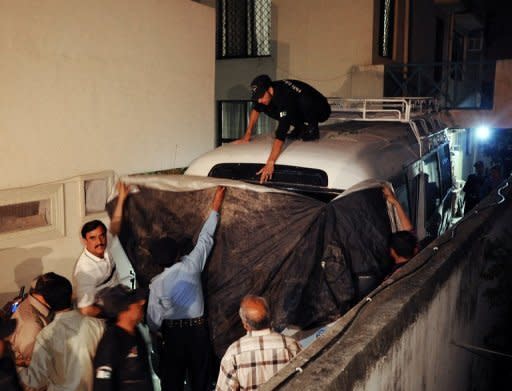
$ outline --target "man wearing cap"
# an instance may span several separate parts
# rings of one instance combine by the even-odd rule
[[[83,315],[73,308],[72,295],[72,287],[70,281],[63,276],[55,275],[52,295],[47,298],[48,305],[55,313],[55,319],[37,335],[31,361],[28,368],[21,368],[19,372],[20,379],[25,386],[33,388],[48,387],[48,391],[69,390],[92,391],[93,381],[93,360],[97,345],[103,335],[104,327],[103,320]]]
[[[465,195],[464,201],[465,203],[464,209],[464,213],[466,213],[476,206],[480,201],[482,199],[483,187],[486,180],[484,164],[482,161],[477,161],[474,166],[476,173],[469,175],[463,188]]]
[[[97,294],[101,289],[117,285],[119,281],[116,265],[110,253],[107,249],[108,244],[107,233],[107,229],[104,223],[99,220],[93,220],[83,225],[81,232],[82,240],[85,246],[83,251],[76,263],[73,274],[77,306],[82,314],[92,316],[98,316],[100,313],[100,309],[95,303],[95,299]],[[113,215],[110,227],[110,230],[113,235],[117,235],[120,229],[122,218],[124,203],[129,193],[129,187],[120,181],[117,185],[118,195],[118,200]]]
[[[256,175],[261,175],[260,184],[272,178],[275,162],[280,154],[286,137],[300,137],[304,142],[319,139],[318,124],[327,120],[332,110],[327,100],[321,93],[311,86],[301,81],[295,80],[284,80],[272,81],[268,75],[260,75],[251,82],[252,98],[256,105],[251,112],[247,129],[243,138],[235,141],[235,143],[246,143],[250,141],[253,129],[261,112],[278,121],[275,137],[271,152],[265,166]],[[288,134],[291,126],[295,127],[292,134]]]
[[[15,355],[16,364],[22,366],[27,365],[31,360],[33,350],[36,337],[43,328],[49,324],[53,315],[49,306],[47,300],[54,292],[54,286],[58,281],[58,275],[52,272],[50,272],[39,276],[35,279],[28,295],[20,304],[12,318],[17,320],[17,326],[15,332],[11,335],[10,339]]]
[[[101,303],[104,316],[112,322],[108,326],[98,346],[94,362],[94,391],[103,391],[125,390],[130,391],[152,391],[153,387],[147,345],[137,326],[144,317],[144,305],[146,301],[146,296],[144,291],[140,289],[132,290],[120,284],[113,287],[106,288],[99,293]]]
[[[152,331],[162,333],[164,345],[161,358],[160,373],[163,391],[183,391],[186,372],[193,391],[208,390],[210,342],[207,323],[204,314],[204,301],[201,280],[201,274],[214,243],[214,236],[226,188],[218,186],[216,190],[209,216],[202,228],[195,246],[191,252],[184,251],[184,244],[178,244],[170,238],[163,238],[149,246],[153,260],[167,268],[151,281],[147,315],[147,322]]]

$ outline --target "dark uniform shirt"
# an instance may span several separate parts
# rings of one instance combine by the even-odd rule
[[[266,105],[259,103],[255,104],[254,109],[259,112],[263,112],[272,118],[279,121],[278,127],[276,131],[276,138],[280,140],[284,141],[287,133],[291,125],[295,127],[302,127],[305,123],[317,125],[321,122],[325,121],[329,117],[331,110],[326,98],[313,87],[303,82],[296,80],[282,80],[272,82],[274,93],[270,103]]]
[[[478,204],[482,198],[484,186],[485,180],[486,182],[486,177],[475,174],[470,174],[468,177],[463,189],[465,193],[465,212],[471,210],[474,206]]]
[[[16,368],[13,357],[14,356],[7,342],[4,342],[5,346],[4,356],[0,358],[0,391],[24,391],[20,384],[16,370]]]
[[[153,387],[146,343],[137,328],[135,335],[131,335],[121,328],[115,325],[109,325],[98,346],[94,362],[95,377],[94,382],[94,391],[107,391],[120,390],[127,391],[152,391]]]

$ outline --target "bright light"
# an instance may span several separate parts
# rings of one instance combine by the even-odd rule
[[[483,141],[487,140],[490,136],[490,131],[489,127],[485,126],[480,126],[476,128],[476,136],[479,140]]]

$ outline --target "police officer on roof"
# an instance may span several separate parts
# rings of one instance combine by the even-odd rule
[[[275,162],[280,154],[286,137],[300,138],[304,141],[311,141],[319,138],[318,124],[327,120],[331,112],[331,108],[324,96],[314,88],[303,82],[296,80],[286,80],[272,81],[268,75],[259,75],[251,82],[252,100],[256,103],[250,115],[249,123],[244,137],[233,142],[237,144],[250,142],[252,131],[262,111],[266,114],[279,122],[271,152],[265,166],[256,175],[261,175],[260,184],[272,178]],[[294,127],[293,131],[289,134],[290,126]]]

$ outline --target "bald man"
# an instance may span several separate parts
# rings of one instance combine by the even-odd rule
[[[221,362],[220,370],[215,390],[221,391],[226,390],[255,389],[268,380],[291,360],[295,356],[299,353],[300,347],[294,339],[272,331],[269,308],[265,298],[249,295],[242,299],[239,312],[243,326],[247,334],[232,344],[227,350]]]

